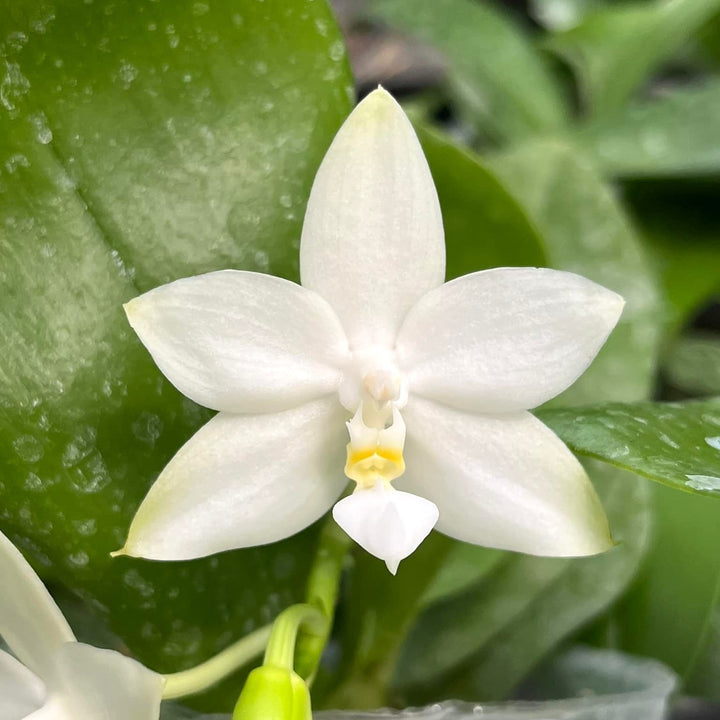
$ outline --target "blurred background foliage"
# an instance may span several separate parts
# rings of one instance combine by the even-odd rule
[[[169,457],[209,416],[166,383],[126,324],[120,303],[167,280],[228,266],[297,278],[299,232],[309,188],[323,153],[359,93],[382,83],[405,103],[423,143],[440,195],[447,237],[449,277],[499,265],[543,265],[579,272],[621,293],[628,302],[621,324],[586,375],[540,414],[584,459],[605,503],[618,547],[600,557],[573,559],[534,558],[473,547],[433,534],[392,578],[378,561],[357,550],[347,562],[335,627],[313,694],[316,707],[425,703],[451,696],[479,701],[509,698],[528,674],[570,642],[580,641],[660,658],[680,673],[684,693],[720,702],[720,502],[720,424],[717,401],[682,406],[647,404],[720,396],[720,100],[720,0],[538,0],[526,2],[459,0],[324,0],[0,1],[0,509],[0,525],[50,583],[81,639],[124,649],[155,669],[170,672],[194,665],[301,599],[317,539],[316,527],[280,544],[189,562],[164,564],[107,556],[121,544],[136,506]],[[189,704],[213,712],[231,707],[243,673]]]

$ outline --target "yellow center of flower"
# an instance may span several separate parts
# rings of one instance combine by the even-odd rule
[[[381,368],[368,373],[362,378],[363,398],[351,421],[347,423],[350,440],[347,446],[347,459],[344,473],[355,482],[361,490],[374,487],[378,481],[388,484],[405,472],[403,453],[405,437],[405,426],[397,406],[403,389],[401,375],[393,368]]]
[[[378,479],[390,482],[404,473],[405,464],[401,448],[384,448],[378,447],[373,450],[355,450],[351,443],[347,444],[347,460],[345,468],[345,474],[362,488],[366,489],[374,487]]]

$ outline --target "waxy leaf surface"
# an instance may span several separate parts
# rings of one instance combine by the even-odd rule
[[[595,458],[683,491],[720,497],[720,399],[682,403],[620,403],[568,410],[546,410],[537,414],[576,453]]]
[[[0,525],[45,575],[78,592],[95,608],[136,656],[158,671],[178,670],[204,659],[271,618],[288,603],[300,599],[316,536],[312,530],[292,541],[191,562],[164,564],[108,556],[122,545],[136,508],[164,464],[211,414],[184,398],[164,379],[127,324],[121,305],[141,292],[178,277],[230,266],[297,277],[297,243],[306,199],[317,165],[351,105],[350,80],[343,44],[326,3],[297,0],[281,3],[116,3],[103,0],[82,4],[63,0],[54,3],[6,2],[0,10],[0,285],[0,335],[4,351],[0,366]]]

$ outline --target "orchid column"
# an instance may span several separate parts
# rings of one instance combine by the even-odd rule
[[[126,305],[129,321],[171,383],[194,401],[220,412],[179,450],[151,489],[135,517],[123,553],[165,560],[199,557],[224,550],[274,542],[300,531],[332,508],[335,519],[350,536],[395,572],[400,561],[412,553],[432,528],[467,542],[540,555],[570,556],[600,553],[612,545],[604,512],[584,469],[560,440],[528,411],[565,390],[589,365],[619,318],[624,303],[618,295],[575,274],[535,268],[502,268],[475,273],[444,284],[445,252],[440,207],[427,163],[408,118],[389,94],[379,88],[360,103],[341,128],[318,171],[308,204],[300,249],[301,285],[263,274],[230,270],[184,279],[148,292]],[[355,492],[336,503],[350,478]]]

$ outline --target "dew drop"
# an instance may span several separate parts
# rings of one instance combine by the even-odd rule
[[[163,423],[160,417],[154,413],[143,412],[138,419],[132,425],[133,434],[138,440],[151,446],[153,446],[162,433],[163,427]]]
[[[69,564],[75,567],[85,567],[89,562],[89,557],[87,553],[83,551],[79,551],[71,554],[67,557],[68,564]]]
[[[30,472],[26,477],[23,485],[26,490],[33,492],[41,491],[43,488],[43,481],[37,474]]]
[[[680,449],[680,445],[664,433],[660,432],[659,431],[658,436],[663,443],[675,449]]]
[[[132,569],[126,572],[123,577],[123,581],[126,586],[138,592],[142,597],[147,598],[154,594],[154,588],[152,584],[140,575],[139,571]]]
[[[329,51],[330,58],[336,62],[340,61],[345,55],[345,48],[344,44],[341,40],[337,40],[331,44]]]
[[[44,145],[49,144],[53,138],[53,134],[48,125],[46,116],[42,112],[29,117],[35,128],[37,141]]]
[[[117,75],[124,89],[128,89],[138,76],[138,70],[134,65],[126,61],[122,61],[118,70]]]
[[[21,435],[13,441],[13,447],[18,456],[24,461],[30,463],[35,463],[43,457],[44,453],[44,448],[37,438],[31,435]]]
[[[39,34],[44,34],[47,30],[48,25],[55,19],[55,14],[50,8],[43,8],[40,16],[34,19],[30,22],[30,26],[33,31]]]
[[[76,520],[71,523],[78,534],[86,537],[94,535],[97,531],[97,525],[95,519],[92,518],[84,520]]]
[[[4,74],[0,83],[0,104],[10,113],[11,117],[15,117],[18,110],[18,103],[22,97],[27,93],[30,87],[30,83],[22,73],[18,64],[4,61]]]
[[[261,250],[256,250],[253,255],[253,259],[258,270],[265,272],[269,270],[270,262],[269,254],[265,251]]]
[[[72,441],[67,444],[63,453],[61,460],[63,467],[68,468],[72,467],[90,455],[94,448],[96,437],[96,431],[94,427],[87,426],[80,430]]]
[[[687,480],[685,484],[690,487],[696,490],[707,491],[720,492],[720,478],[714,476],[702,475],[686,474]]]
[[[23,32],[18,31],[9,33],[6,39],[7,49],[12,52],[19,52],[28,41],[28,36]]]

